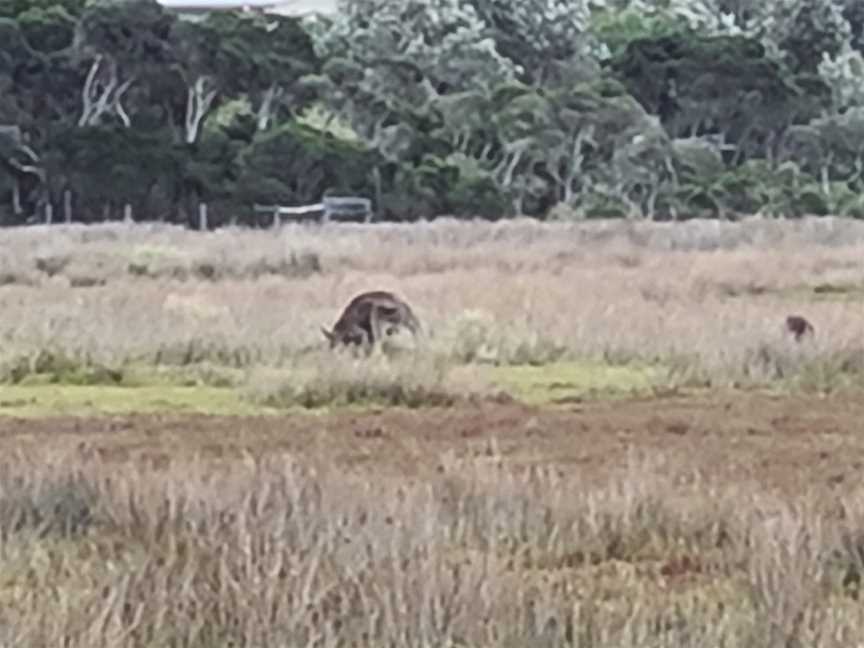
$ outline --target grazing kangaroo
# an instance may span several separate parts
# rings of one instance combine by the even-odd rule
[[[800,341],[804,335],[815,335],[815,330],[811,323],[805,318],[799,315],[789,315],[785,321],[786,330],[793,335],[796,341]]]
[[[369,348],[382,341],[384,336],[393,334],[400,326],[405,326],[415,337],[422,329],[419,321],[408,304],[391,292],[383,291],[369,291],[356,296],[347,305],[331,331],[321,328],[332,349],[339,344],[348,345],[361,345]]]

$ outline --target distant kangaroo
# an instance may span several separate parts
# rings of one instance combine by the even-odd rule
[[[382,340],[384,336],[393,334],[399,326],[405,326],[415,337],[422,329],[419,321],[408,304],[391,292],[383,291],[369,291],[356,296],[347,305],[331,331],[321,328],[332,349],[339,344],[348,345],[361,345],[369,348]]]
[[[785,321],[786,330],[793,335],[795,340],[799,341],[806,335],[815,335],[815,330],[811,323],[805,318],[799,315],[789,315]]]

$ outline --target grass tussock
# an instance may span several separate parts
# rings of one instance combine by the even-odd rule
[[[767,341],[746,348],[737,363],[723,364],[724,358],[703,358],[691,356],[676,357],[670,364],[668,375],[670,382],[680,386],[694,386],[711,387],[721,385],[732,385],[738,387],[752,387],[771,384],[810,391],[827,393],[835,390],[864,388],[864,346],[850,344],[841,348],[829,349],[791,344],[787,341]]]
[[[30,353],[7,353],[0,361],[0,382],[11,384],[61,384],[84,385],[119,384],[123,379],[123,369],[106,366],[97,362],[91,362],[86,358],[78,358],[67,356],[63,350],[44,349],[33,349]]]
[[[378,352],[372,356],[342,352],[331,355],[319,355],[312,361],[292,369],[253,371],[244,388],[245,397],[253,403],[276,408],[308,408],[375,405],[416,407],[425,406],[447,406],[484,396],[482,387],[450,379],[452,367],[446,358],[410,353],[393,358]]]
[[[365,289],[394,289],[414,307],[429,335],[418,353],[463,365],[546,366],[563,362],[596,362],[625,367],[653,366],[667,369],[669,383],[720,386],[774,382],[828,389],[860,384],[861,297],[864,286],[864,224],[846,219],[816,218],[782,222],[752,219],[736,223],[693,221],[675,224],[614,222],[544,223],[522,220],[494,223],[442,221],[414,224],[294,226],[275,231],[222,230],[208,234],[154,225],[66,226],[9,229],[0,259],[0,382],[13,383],[31,374],[52,374],[52,380],[111,384],[131,366],[180,372],[207,365],[237,372],[262,369],[319,371],[314,359],[326,345],[319,327],[331,326],[349,299]],[[786,315],[804,314],[816,327],[816,338],[797,346],[782,329]],[[46,354],[66,368],[41,370]]]
[[[832,499],[805,496],[782,501],[743,485],[714,485],[678,474],[667,464],[635,460],[600,484],[546,469],[517,473],[498,467],[494,457],[468,461],[442,456],[440,476],[432,482],[398,483],[303,465],[287,457],[254,457],[224,465],[182,462],[117,469],[87,455],[86,448],[34,458],[4,459],[0,479],[0,620],[4,645],[51,645],[104,647],[333,645],[608,646],[712,645],[841,647],[864,632],[864,619],[854,586],[860,574],[864,513],[857,490]]]

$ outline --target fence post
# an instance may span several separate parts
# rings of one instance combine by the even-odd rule
[[[19,178],[16,175],[13,181],[12,194],[13,212],[15,216],[20,216],[23,212],[23,208],[21,202],[21,190]]]
[[[53,224],[53,204],[48,200],[45,206],[45,222],[49,225]]]
[[[199,231],[206,231],[208,228],[208,205],[203,202],[199,202]]]
[[[381,210],[382,198],[382,182],[380,168],[377,164],[373,170],[375,197],[375,209]],[[367,218],[367,223],[372,221],[373,215],[373,211],[370,205],[370,212]]]
[[[133,223],[132,207],[130,203],[126,203],[124,206],[124,222],[129,223]]]
[[[64,206],[64,214],[65,222],[68,224],[72,222],[72,203],[71,192],[68,188],[64,192],[63,200]]]

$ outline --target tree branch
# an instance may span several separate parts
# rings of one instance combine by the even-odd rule
[[[22,143],[16,144],[16,150],[17,150],[29,157],[32,162],[37,163],[40,161],[40,157],[36,153],[30,146]]]
[[[199,134],[201,123],[209,111],[218,92],[215,88],[208,91],[204,90],[209,77],[203,76],[199,76],[196,80],[193,86],[187,89],[187,107],[185,121],[185,141],[190,144],[195,142]]]
[[[510,150],[502,162],[502,166],[506,160],[510,160],[506,162],[506,166],[501,183],[502,188],[509,188],[512,184],[515,170],[521,160],[524,153],[524,151],[521,147]]]
[[[104,55],[98,54],[88,72],[82,92],[82,113],[78,123],[79,127],[97,125],[104,114],[114,111],[126,128],[131,127],[131,121],[121,102],[122,97],[135,81],[135,76],[120,84],[116,61],[110,61],[107,84],[100,81],[99,76],[103,69]]]
[[[272,116],[274,102],[284,94],[284,89],[274,82],[265,92],[257,116],[257,129],[262,132],[269,127]]]
[[[28,174],[37,176],[43,183],[46,178],[44,169],[35,165],[24,164],[12,158],[7,158],[6,162],[14,169],[23,174]]]
[[[82,127],[88,124],[94,109],[94,91],[93,87],[102,62],[103,55],[99,54],[91,65],[86,78],[82,91],[82,113],[78,125]]]
[[[134,82],[134,78],[132,78],[123,83],[117,90],[112,101],[114,111],[127,129],[131,126],[131,120],[121,102],[123,96],[132,84]]]

